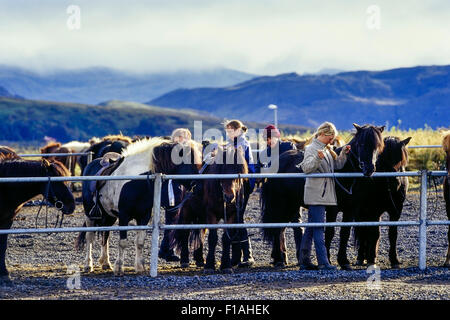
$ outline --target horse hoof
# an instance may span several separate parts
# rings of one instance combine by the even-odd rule
[[[180,266],[182,268],[189,268],[190,264],[188,262],[186,263],[181,263]]]
[[[215,272],[216,271],[212,268],[205,268],[203,271],[204,274],[214,274]]]
[[[391,269],[400,269],[400,263],[395,263],[397,264],[392,264],[391,267]]]
[[[204,267],[205,263],[204,261],[196,261],[196,266],[199,267]]]
[[[233,274],[233,272],[232,268],[225,268],[221,270],[223,274]]]
[[[342,265],[340,266],[341,270],[347,271],[351,271],[354,269],[349,265],[351,264],[344,264],[346,265]]]
[[[84,273],[89,273],[93,272],[94,268],[93,270],[93,266],[85,266],[83,270]]]
[[[356,266],[364,266],[364,261],[362,260],[355,260],[357,261],[353,264]]]
[[[287,265],[283,262],[276,262],[275,264],[274,262],[274,267],[277,268],[285,268],[286,266]]]
[[[106,264],[102,265],[102,270],[106,271],[110,271],[112,270],[112,266],[109,264]]]

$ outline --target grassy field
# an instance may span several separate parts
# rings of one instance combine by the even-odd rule
[[[426,169],[431,170],[444,170],[445,166],[445,154],[442,148],[436,148],[428,149],[422,148],[420,149],[409,149],[409,164],[406,170],[413,171]],[[408,137],[412,137],[409,146],[426,145],[442,145],[442,141],[443,137],[439,131],[428,128],[415,130],[402,130],[392,127],[391,129],[383,133],[383,137],[392,136],[396,136],[403,140]],[[295,138],[303,140],[309,138],[312,134],[312,132],[307,132],[303,134],[291,135],[287,135],[286,138]],[[339,132],[346,142],[350,141],[353,134],[349,131]]]

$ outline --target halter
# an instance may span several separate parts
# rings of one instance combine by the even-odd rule
[[[45,227],[46,229],[48,226],[48,208],[51,203],[49,200],[49,196],[51,189],[51,177],[47,176],[48,181],[47,182],[44,197],[47,201],[46,202]],[[64,205],[62,201],[58,200],[56,196],[52,193],[53,197],[52,197],[55,204],[54,206],[60,211],[61,211]],[[64,214],[61,215],[61,221],[58,214],[57,217],[54,227],[55,228],[61,228],[62,226],[63,221],[64,217]],[[42,200],[35,219],[35,223],[36,229],[38,223],[37,223],[43,204],[44,206],[44,201]],[[48,233],[49,236],[52,233]],[[59,221],[59,225],[58,227],[58,223]]]

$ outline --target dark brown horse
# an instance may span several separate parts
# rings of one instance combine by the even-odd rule
[[[45,196],[49,202],[65,214],[73,213],[75,206],[75,201],[73,196],[65,182],[34,182],[30,183],[22,182],[12,182],[10,183],[0,183],[0,229],[10,229],[15,216],[26,202],[37,195],[41,194]],[[70,175],[66,168],[59,162],[56,161],[51,163],[44,159],[40,161],[30,160],[14,159],[2,155],[0,158],[0,177],[43,177],[66,176]],[[8,273],[5,263],[5,258],[7,246],[7,234],[0,235],[0,277],[8,278]]]
[[[450,178],[449,180],[450,174],[450,131],[444,131],[443,134],[444,138],[443,139],[443,149],[446,154],[446,168],[448,175],[444,177],[443,188],[444,197],[446,205],[446,210],[448,219],[450,220]],[[449,225],[448,234],[448,248],[446,260],[443,266],[450,268],[450,227]]]
[[[218,224],[223,219],[224,223],[237,223],[239,215],[243,215],[244,189],[244,178],[237,179],[210,179],[198,181],[194,191],[184,203],[177,224]],[[204,174],[245,174],[249,172],[242,149],[226,148],[219,147],[213,163],[205,167]],[[222,240],[222,256],[220,269],[225,273],[232,273],[230,254],[232,243],[240,237],[239,229],[224,229]],[[186,268],[189,264],[189,230],[177,230],[174,236],[176,249],[181,253],[181,265]],[[208,237],[208,254],[204,268],[206,272],[213,272],[215,268],[215,252],[218,240],[217,229],[210,229]],[[194,257],[198,266],[203,266],[203,257],[202,252],[205,230],[194,230],[191,235],[191,244],[194,244]]]
[[[364,192],[365,205],[361,207],[357,218],[360,221],[379,221],[384,212],[388,213],[390,221],[398,221],[401,215],[408,188],[408,177],[378,177],[380,178],[363,179],[359,185],[359,189],[362,195]],[[404,172],[408,162],[408,156],[407,145],[412,137],[402,140],[397,137],[388,136],[384,140],[384,151],[378,155],[376,166],[376,172]],[[374,226],[372,227],[357,227],[355,234],[358,245],[358,252],[357,265],[363,265],[366,259],[368,265],[374,265],[376,264],[380,234],[380,227]],[[389,226],[389,240],[390,244],[389,257],[391,267],[396,269],[400,267],[400,263],[397,252],[397,226]]]

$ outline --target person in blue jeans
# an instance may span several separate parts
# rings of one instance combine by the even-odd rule
[[[330,173],[337,169],[341,169],[345,164],[350,148],[349,144],[345,146],[339,156],[334,152],[330,145],[334,140],[338,133],[334,125],[329,122],[323,122],[319,127],[313,136],[307,143],[305,149],[304,160],[299,164],[304,173]],[[312,222],[321,223],[325,222],[325,210],[326,206],[337,206],[337,200],[335,190],[335,183],[333,178],[306,178],[304,197],[305,204],[308,205],[308,222]],[[324,238],[324,227],[316,227],[312,228],[308,227],[306,229],[301,242],[300,258],[300,268],[306,270],[335,270],[336,268],[329,263]],[[315,248],[318,265],[314,265],[311,261],[311,251],[313,239]]]
[[[227,147],[241,148],[243,149],[248,168],[248,173],[255,173],[255,165],[250,144],[245,135],[247,128],[240,120],[231,120],[224,123],[225,130],[227,135]],[[232,266],[247,267],[253,265],[254,261],[250,239],[249,240],[247,229],[241,228],[239,234],[239,242],[232,244]],[[245,210],[248,202],[249,197],[253,190],[255,183],[255,179],[246,179],[244,182],[244,200],[242,212],[238,217],[238,223],[243,223]]]

